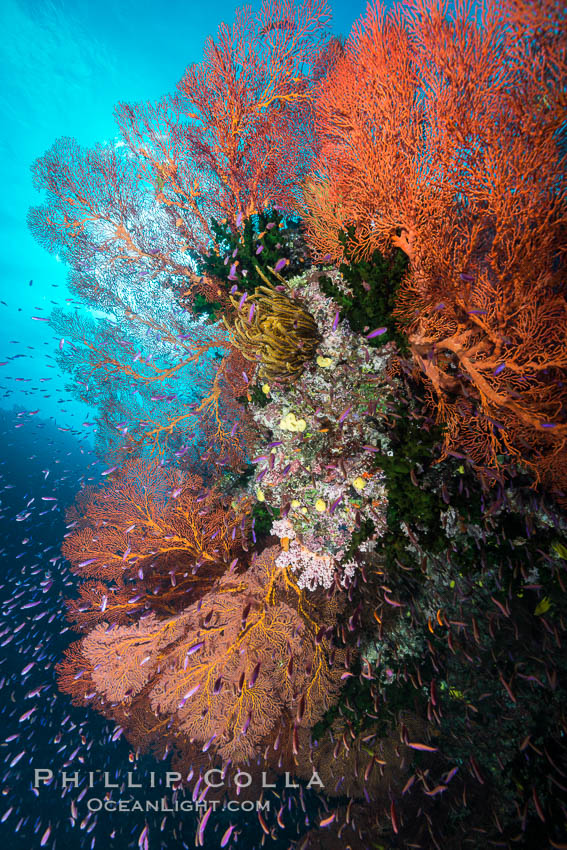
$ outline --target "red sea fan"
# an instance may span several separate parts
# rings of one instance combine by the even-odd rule
[[[115,474],[102,490],[91,492],[69,516],[76,524],[63,544],[63,555],[71,561],[73,572],[83,578],[96,580],[87,582],[81,590],[79,600],[69,602],[69,616],[82,628],[90,628],[95,622],[126,623],[150,609],[161,617],[167,617],[201,596],[241,553],[250,523],[248,500],[242,499],[234,505],[228,505],[217,491],[204,489],[202,479],[152,462],[132,461]]]
[[[205,753],[209,749],[224,761],[241,765],[275,739],[279,730],[295,742],[298,728],[308,729],[319,720],[340,692],[342,652],[335,650],[333,664],[326,628],[336,622],[337,602],[322,595],[314,605],[312,593],[308,600],[288,571],[275,566],[279,548],[266,550],[242,576],[224,575],[202,599],[166,620],[148,614],[134,624],[110,627],[103,622],[67,651],[65,660],[58,666],[59,686],[79,703],[86,702],[124,725],[126,732],[137,729],[135,716],[155,718],[154,733],[139,741],[145,745],[175,743],[178,750],[197,744]],[[286,741],[286,748],[297,748]],[[172,728],[170,739],[165,732]]]
[[[395,314],[409,337],[411,351],[430,388],[440,420],[446,425],[445,451],[465,451],[487,481],[496,477],[506,459],[528,466],[537,481],[563,489],[567,488],[567,303],[564,295],[567,190],[561,141],[564,137],[566,31],[558,4],[525,2],[485,3],[478,19],[471,16],[469,3],[459,2],[449,11],[444,3],[417,0],[390,13],[377,3],[356,26],[334,71],[320,84],[315,107],[322,148],[315,176],[306,188],[307,222],[311,243],[320,256],[327,254],[339,262],[343,249],[337,233],[348,224],[355,225],[350,247],[356,258],[368,258],[376,248],[387,254],[396,245],[409,254],[410,271],[401,285]]]

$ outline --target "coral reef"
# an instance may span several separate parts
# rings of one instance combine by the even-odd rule
[[[316,360],[307,366],[298,380],[284,389],[269,386],[269,404],[261,407],[250,406],[255,423],[268,430],[267,453],[254,459],[258,469],[252,492],[286,513],[299,542],[310,551],[325,554],[339,562],[348,551],[354,531],[363,515],[372,518],[378,533],[384,529],[387,498],[382,476],[375,468],[373,457],[377,452],[390,451],[386,423],[380,424],[380,417],[386,410],[391,391],[386,368],[393,351],[390,345],[379,350],[366,344],[362,337],[352,332],[346,320],[338,321],[336,305],[320,291],[317,274],[314,270],[287,282],[287,290],[309,304],[322,338]],[[340,283],[338,272],[331,272]]]
[[[282,796],[275,821],[257,817],[262,843],[283,829],[286,846],[419,847],[560,846],[567,802],[564,773],[567,694],[565,576],[567,566],[565,375],[565,31],[555,3],[509,0],[469,19],[469,5],[425,1],[393,12],[371,6],[347,43],[324,36],[325,3],[304,0],[296,5],[265,2],[256,20],[245,10],[206,47],[204,62],[187,70],[175,99],[117,110],[126,146],[82,151],[73,140],[61,140],[34,167],[35,180],[47,190],[48,205],[29,214],[36,236],[73,266],[72,291],[106,317],[90,321],[55,314],[51,323],[74,341],[59,357],[98,412],[100,456],[113,457],[102,487],[84,490],[70,514],[63,552],[81,583],[67,615],[82,635],[57,667],[60,687],[78,705],[92,707],[117,724],[136,752],[168,758],[194,781],[193,802],[208,794],[200,788],[206,768],[261,766],[271,776],[306,778],[316,769],[326,789],[295,807]],[[205,814],[194,841],[204,847]]]

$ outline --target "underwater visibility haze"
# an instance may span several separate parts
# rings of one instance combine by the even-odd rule
[[[321,0],[264,0],[246,8],[233,4],[60,4],[10,1],[3,5],[3,196],[0,516],[3,528],[0,619],[1,835],[8,848],[270,848],[288,850],[431,848],[567,848],[567,585],[566,10],[560,0],[429,0],[365,5]]]

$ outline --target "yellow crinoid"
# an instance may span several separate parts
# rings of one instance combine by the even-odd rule
[[[238,312],[232,327],[224,317],[224,322],[231,335],[231,340],[247,360],[260,363],[260,379],[291,381],[300,375],[306,363],[314,358],[317,347],[321,339],[315,320],[296,300],[276,289],[256,265],[257,271],[267,285],[256,288],[253,295],[239,298],[231,297],[231,302]],[[270,268],[270,272],[279,280],[285,281]]]

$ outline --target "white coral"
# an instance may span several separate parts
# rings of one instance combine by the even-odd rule
[[[355,573],[358,565],[356,561],[351,560],[342,564],[343,570],[340,582],[342,586],[346,588],[349,584]]]
[[[297,582],[299,588],[313,591],[318,587],[328,588],[333,584],[335,568],[333,559],[326,555],[319,555],[302,546],[295,540],[291,540],[288,551],[282,551],[276,560],[276,565],[281,568],[289,568],[294,572],[299,574]]]
[[[271,533],[276,536],[281,540],[283,538],[287,538],[291,540],[295,539],[296,535],[295,531],[288,519],[284,518],[285,519],[278,520],[273,523],[271,529]]]

